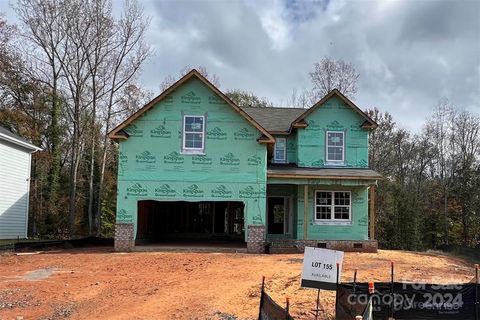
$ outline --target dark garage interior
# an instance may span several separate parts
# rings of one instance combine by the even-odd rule
[[[175,201],[164,201],[144,200],[138,202],[137,238],[136,243],[141,244],[168,242],[186,242],[191,241],[202,242],[244,242],[244,206],[243,202],[235,201],[207,201],[197,202]]]

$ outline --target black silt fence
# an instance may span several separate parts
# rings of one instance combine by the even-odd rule
[[[477,320],[479,309],[477,287],[477,283],[443,285],[402,283],[396,282],[375,283],[375,294],[368,294],[368,283],[343,283],[338,286],[336,316],[336,320],[350,320],[363,313],[370,298],[372,299],[373,311],[373,319],[378,320],[388,319],[391,317],[397,320],[401,319],[422,320]]]
[[[265,276],[262,280],[261,293],[258,320],[294,320],[289,313],[289,302],[287,298],[287,300],[285,309],[282,307],[273,300],[265,291]]]

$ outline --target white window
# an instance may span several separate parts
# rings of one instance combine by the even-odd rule
[[[351,222],[351,192],[347,191],[315,191],[315,222]]]
[[[344,132],[338,131],[327,131],[326,156],[326,163],[343,164],[344,162]]]
[[[286,138],[276,138],[276,141],[274,145],[274,162],[279,163],[285,163],[286,161]]]
[[[183,151],[187,152],[200,153],[204,151],[205,123],[204,125],[205,117],[203,116],[189,116],[185,115],[183,121]]]

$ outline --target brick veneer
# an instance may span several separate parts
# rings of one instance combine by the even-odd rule
[[[248,225],[247,247],[247,251],[250,253],[265,253],[265,226],[263,225]]]
[[[374,240],[303,240],[273,240],[269,242],[269,253],[286,253],[303,252],[306,246],[313,247],[322,247],[327,249],[338,250],[348,252],[367,252],[376,253],[378,249],[378,242]],[[362,247],[355,247],[358,243]],[[320,244],[324,246],[319,246]]]
[[[134,225],[131,223],[117,223],[115,230],[115,239],[114,243],[115,247],[115,251],[131,251],[135,245],[134,236]]]

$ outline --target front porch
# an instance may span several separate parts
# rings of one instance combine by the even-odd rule
[[[331,169],[306,169],[298,170],[294,174],[290,171],[273,174],[269,169],[267,182],[266,239],[267,252],[274,253],[303,252],[304,246],[310,246],[349,251],[377,252],[377,243],[375,239],[374,212],[375,208],[374,197],[377,176],[370,170],[337,169],[333,175]],[[326,170],[329,174],[325,175]]]

